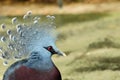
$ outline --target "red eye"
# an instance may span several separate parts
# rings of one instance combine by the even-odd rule
[[[53,50],[52,49],[52,46],[50,46],[46,49],[49,51]]]

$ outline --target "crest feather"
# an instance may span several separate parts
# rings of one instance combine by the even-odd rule
[[[18,22],[17,17],[13,18],[12,20],[12,24],[15,28],[16,26],[16,30],[14,31],[7,29],[6,28],[7,32],[6,30],[7,37],[3,36],[2,38],[1,36],[1,43],[5,44],[4,47],[2,47],[0,48],[2,56],[5,52],[8,52],[9,56],[9,58],[7,57],[6,59],[5,54],[3,58],[1,55],[2,58],[7,60],[8,59],[19,59],[23,58],[27,56],[33,51],[37,49],[39,49],[39,47],[43,47],[53,43],[56,41],[56,35],[54,21],[55,17],[53,16],[46,16],[47,19],[43,22],[38,20],[42,20],[41,19],[40,17],[33,17],[31,16],[32,12],[30,11],[29,11],[23,16],[23,20],[24,22],[22,23]],[[5,28],[3,24],[1,26],[2,30],[3,29]]]

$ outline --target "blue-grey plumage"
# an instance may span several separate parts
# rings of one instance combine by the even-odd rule
[[[3,64],[5,67],[8,63],[8,61],[4,61]]]
[[[32,15],[32,11],[29,11],[25,14],[31,16]]]
[[[40,47],[52,46],[56,49],[57,49],[55,45],[56,37],[57,36],[55,32],[55,28],[54,21],[55,17],[53,16],[49,16],[51,15],[46,16],[47,18],[47,22],[39,22],[40,17],[34,17],[32,18],[31,16],[32,12],[30,11],[28,11],[24,16],[26,15],[30,17],[27,17],[28,19],[22,20],[26,22],[21,23],[18,23],[16,24],[17,17],[15,17],[12,19],[12,23],[16,23],[12,26],[14,27],[14,26],[16,27],[16,31],[11,31],[9,28],[7,31],[8,36],[2,36],[1,39],[2,42],[6,43],[6,47],[3,48],[9,48],[9,49],[8,53],[9,51],[14,58],[14,52],[15,54],[19,53],[23,54],[23,57],[27,56],[32,52],[37,50],[38,52],[40,49]],[[4,51],[8,51],[5,49],[4,49]],[[33,20],[28,20],[30,19],[28,18],[32,19]],[[5,26],[3,23],[2,26]],[[11,43],[12,45],[12,46],[10,45]]]
[[[45,47],[41,48],[41,50],[40,51],[32,52],[28,58],[24,60],[19,61],[10,66],[7,70],[4,75],[3,80],[62,80],[61,75],[59,71],[55,65],[54,64],[51,58],[51,57],[53,54],[57,54],[57,52],[57,51],[54,50],[52,46],[48,46],[50,47]],[[62,53],[59,52],[58,55],[59,53],[61,55]]]
[[[6,28],[6,25],[5,24],[1,24],[1,29],[5,30],[4,29]]]
[[[1,47],[0,47],[0,51],[1,53],[3,48]]]
[[[17,17],[14,17],[12,20],[12,24],[15,24],[17,21]]]
[[[23,17],[23,19],[27,19],[30,18],[31,14],[32,16],[32,11],[28,11]]]
[[[9,29],[7,31],[8,36],[9,35],[13,32]]]
[[[9,53],[4,51],[3,55],[2,55],[4,59],[19,59],[26,58],[23,60],[21,60],[15,63],[8,68],[4,75],[4,76],[3,80],[61,80],[61,75],[59,71],[55,65],[54,64],[51,58],[52,55],[55,54],[61,55],[65,56],[65,54],[58,49],[55,43],[56,42],[56,38],[57,36],[55,32],[54,24],[52,23],[55,18],[56,17],[52,16],[48,15],[47,18],[50,19],[46,22],[43,22],[39,23],[39,19],[31,20],[28,21],[33,21],[26,24],[25,23],[20,24],[16,24],[16,32],[12,32],[12,33],[9,31],[6,32],[9,33],[9,38],[8,42],[6,42]],[[25,18],[29,18],[32,19],[30,17],[32,13],[31,11],[30,11],[26,13],[23,18],[26,20],[29,20]],[[1,40],[4,41],[5,41],[5,37],[2,37]],[[16,18],[13,18],[13,23],[15,19]]]
[[[1,38],[2,43],[3,42],[7,41],[6,40],[6,39],[3,35]]]
[[[5,59],[9,59],[10,57],[10,56],[9,52],[5,51],[3,52],[2,53],[2,58]]]
[[[9,49],[13,50],[14,48],[13,44],[9,43],[8,46]]]

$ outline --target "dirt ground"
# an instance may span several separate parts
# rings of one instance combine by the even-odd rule
[[[63,8],[60,8],[56,5],[45,5],[41,4],[43,5],[39,4],[41,5],[36,4],[38,5],[32,4],[29,5],[27,4],[28,5],[22,4],[6,5],[0,5],[0,16],[6,16],[10,15],[8,16],[13,15],[11,16],[17,15],[21,15],[25,14],[26,11],[30,10],[35,14],[41,14],[45,15],[50,14],[75,14],[84,13],[95,12],[99,12],[108,11],[106,12],[111,11],[120,11],[120,2],[116,2],[118,3],[109,3],[93,4],[83,4],[79,3],[67,4],[68,5],[64,4]]]

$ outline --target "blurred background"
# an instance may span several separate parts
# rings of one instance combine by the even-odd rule
[[[65,57],[52,56],[55,63],[60,70],[61,71],[63,80],[120,80],[120,0],[0,0],[0,24],[5,23],[7,23],[10,28],[14,30],[14,28],[10,27],[11,19],[16,16],[20,18],[28,11],[31,10],[33,15],[45,16],[48,15],[53,15],[56,17],[55,21],[56,27],[57,25],[57,30],[59,34],[58,36],[57,45],[61,50],[67,54],[67,56]],[[0,80],[2,80],[3,73],[10,64],[6,66],[2,65],[4,60],[0,59]],[[0,29],[0,37],[6,33],[6,32]]]

